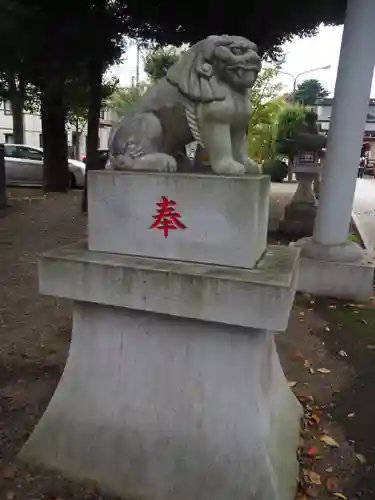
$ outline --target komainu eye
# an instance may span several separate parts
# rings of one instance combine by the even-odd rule
[[[244,49],[240,47],[236,46],[232,46],[234,47],[231,47],[231,50],[234,55],[243,55],[244,53]]]

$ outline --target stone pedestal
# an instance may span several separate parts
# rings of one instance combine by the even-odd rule
[[[286,329],[297,281],[298,248],[265,247],[255,265],[248,268],[158,257],[161,248],[156,244],[141,247],[145,238],[154,237],[156,242],[162,235],[131,221],[137,211],[124,217],[137,232],[140,248],[150,256],[128,255],[89,250],[86,242],[45,253],[38,262],[41,293],[74,299],[72,343],[65,371],[47,410],[21,452],[21,459],[59,469],[72,477],[95,479],[103,489],[125,498],[141,498],[145,500],[229,500],[294,500],[298,467],[296,451],[298,445],[301,408],[286,382],[274,345],[274,334]],[[221,202],[222,215],[236,204],[238,216],[243,221],[253,201],[247,195],[240,204],[237,195],[246,191],[239,183],[235,189],[232,179],[220,179],[229,186],[221,191],[223,199],[209,198],[212,206],[205,209],[214,217],[214,207]],[[126,177],[142,191],[145,174],[111,172],[105,187],[120,185]],[[197,199],[179,196],[186,186],[196,180],[179,181],[180,191],[155,193],[185,200],[183,214],[192,213]],[[120,199],[108,196],[104,213],[115,214],[114,206],[120,207],[124,198],[119,191]],[[194,239],[200,232],[192,218],[184,231],[189,253],[189,226]],[[248,254],[254,256],[261,247],[247,232]],[[89,189],[100,189],[98,179],[103,172],[90,172]],[[174,174],[146,174],[166,186]],[[236,181],[245,185],[268,183],[264,179],[245,177]],[[125,223],[117,226],[117,232],[127,232]],[[125,202],[117,213],[126,214]],[[177,230],[165,239],[172,242]],[[99,204],[95,209],[98,218],[101,210]],[[95,224],[92,212],[88,224]],[[230,245],[228,239],[222,238],[223,245]]]
[[[369,255],[356,243],[349,241],[343,245],[327,246],[316,244],[312,238],[303,238],[290,245],[301,249],[299,262],[298,285],[298,291],[311,294],[353,300],[367,300],[372,295],[373,289],[374,264]]]
[[[198,175],[186,174],[169,175],[154,173],[142,173],[102,171],[90,176],[90,191],[88,197],[88,246],[90,250],[121,254],[137,255],[251,268],[261,257],[266,247],[270,184],[267,176],[231,177],[203,174]],[[149,229],[158,208],[157,204],[163,196],[176,202],[176,210],[181,216],[181,222],[186,226],[186,230],[177,230],[168,239],[161,233]]]
[[[316,174],[312,173],[307,173],[297,172],[296,176],[298,183],[296,191],[292,199],[290,204],[286,206],[284,217],[280,224],[279,229],[289,235],[299,237],[312,236],[317,207],[316,198],[312,187],[312,183],[316,178]]]

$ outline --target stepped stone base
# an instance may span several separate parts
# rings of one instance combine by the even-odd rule
[[[55,468],[73,477],[96,480],[104,490],[128,499],[157,500],[294,500],[298,470],[296,451],[298,447],[301,409],[284,376],[274,344],[274,331],[284,331],[293,299],[297,276],[298,249],[273,246],[254,270],[133,257],[90,252],[81,244],[49,252],[39,262],[41,292],[74,299],[72,342],[66,368],[54,395],[40,422],[21,451],[20,457],[29,462]]]

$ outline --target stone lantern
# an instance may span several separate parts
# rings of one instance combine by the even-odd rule
[[[317,205],[316,197],[314,191],[318,192],[321,166],[319,160],[326,142],[326,137],[318,132],[316,123],[317,117],[315,112],[309,111],[306,116],[305,123],[301,130],[292,137],[284,139],[279,143],[279,151],[293,157],[294,171],[298,183],[296,191],[289,205],[286,207],[284,217],[280,225],[280,230],[294,236],[300,237],[312,235]]]

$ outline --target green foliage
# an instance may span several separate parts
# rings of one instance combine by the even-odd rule
[[[290,139],[303,130],[307,127],[306,117],[310,108],[307,107],[298,103],[294,103],[285,105],[280,111],[276,119],[277,139]]]
[[[269,102],[263,107],[261,115],[263,118],[261,121],[254,123],[252,119],[248,135],[249,139],[248,153],[250,157],[259,161],[273,158],[275,154],[275,121],[281,109],[285,106],[285,100],[281,97],[279,97],[274,100]]]
[[[6,72],[38,88],[42,95],[43,109],[49,106],[49,126],[44,119],[44,128],[50,129],[57,119],[60,123],[56,133],[47,134],[44,141],[46,153],[44,157],[44,173],[52,182],[44,182],[48,189],[65,189],[68,173],[64,141],[63,95],[65,86],[69,80],[81,74],[82,66],[86,67],[83,81],[88,83],[91,93],[88,126],[88,171],[93,166],[97,147],[98,120],[101,98],[101,77],[105,70],[119,58],[124,48],[124,35],[140,40],[152,40],[161,45],[193,43],[206,37],[208,33],[235,33],[249,38],[258,45],[261,54],[276,58],[280,56],[280,46],[294,36],[312,36],[321,23],[342,23],[346,5],[346,0],[306,0],[302,9],[300,0],[289,0],[284,6],[277,0],[262,1],[256,0],[238,8],[228,3],[220,3],[213,8],[210,2],[200,2],[198,17],[196,8],[190,7],[176,9],[175,3],[166,1],[161,3],[127,2],[123,0],[66,0],[62,2],[46,2],[42,0],[0,0],[0,36],[4,42],[0,47],[0,72]],[[53,110],[56,116],[52,120]]]
[[[34,85],[25,82],[21,82],[18,76],[12,74],[0,73],[0,102],[11,101],[14,96],[13,95],[14,89],[18,92],[22,93],[22,98],[24,101],[24,111],[31,113],[38,112],[40,108],[39,103],[38,89]]]
[[[321,84],[319,80],[315,79],[307,79],[298,85],[296,91],[294,95],[295,100],[300,103],[305,105],[309,105],[313,106],[318,101],[328,96],[330,92]]]
[[[316,122],[316,114],[307,106],[302,105],[298,103],[288,104],[281,110],[276,119],[276,152],[291,157],[299,150],[318,151],[325,146],[326,137],[318,133]]]
[[[178,46],[184,43],[194,43],[204,38],[210,33],[233,33],[247,37],[257,44],[263,54],[267,53],[272,57],[277,57],[280,53],[280,47],[284,42],[289,41],[295,36],[311,36],[315,34],[321,23],[328,24],[343,24],[346,5],[346,0],[307,0],[302,4],[300,0],[289,0],[283,3],[278,0],[270,0],[266,2],[258,0],[235,6],[227,2],[221,2],[214,4],[207,2],[199,2],[199,12],[192,6],[187,5],[183,8],[176,8],[176,4],[172,2],[161,2],[148,3],[146,8],[143,2],[128,2],[128,16],[138,22],[142,20],[145,34],[147,27],[161,44],[172,44]]]
[[[169,68],[178,60],[180,56],[180,52],[175,47],[171,46],[169,47],[160,47],[153,50],[149,52],[144,58],[144,69],[147,74],[152,82],[154,82],[165,76]]]
[[[70,80],[65,87],[65,100],[68,108],[67,117],[67,122],[74,127],[77,132],[81,133],[87,121],[90,103],[90,94],[88,85],[78,80]],[[107,103],[107,99],[117,91],[119,81],[116,77],[112,77],[103,80],[102,87],[102,96],[103,104]]]
[[[282,182],[287,175],[288,171],[288,166],[285,162],[278,159],[272,159],[264,162],[262,168],[262,173],[270,176],[272,182]]]
[[[282,90],[282,85],[276,81],[279,71],[280,64],[277,64],[262,70],[255,83],[251,92],[252,104],[252,116],[249,125],[248,135],[249,141],[248,148],[249,156],[259,161],[269,159],[274,156],[274,123],[279,112],[285,105],[284,98],[280,95]]]
[[[136,103],[140,96],[144,94],[147,89],[147,84],[141,83],[139,87],[123,87],[119,88],[107,98],[106,103],[108,107],[114,110],[118,118],[120,118],[126,114],[132,106]]]

